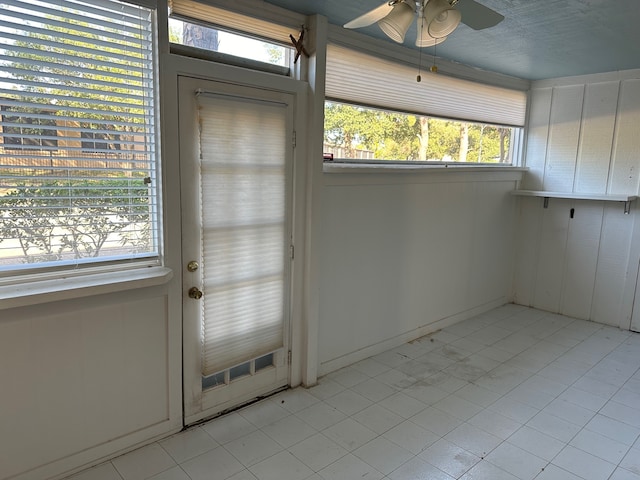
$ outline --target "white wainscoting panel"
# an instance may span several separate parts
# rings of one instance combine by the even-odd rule
[[[91,306],[73,307],[73,302],[67,303],[67,308],[56,306],[46,308],[4,310],[0,322],[0,409],[3,413],[3,427],[0,433],[0,478],[46,478],[57,470],[46,466],[71,456],[117,440],[138,431],[169,422],[168,323],[166,296],[162,296]]]
[[[486,173],[478,173],[476,181],[441,181],[433,183],[420,183],[420,173],[407,182],[395,182],[395,174],[372,174],[373,183],[361,179],[350,184],[330,182],[341,175],[329,178],[323,200],[319,338],[320,372],[327,373],[325,365],[336,365],[336,359],[347,356],[354,360],[354,352],[371,350],[391,339],[411,340],[405,336],[413,332],[425,332],[425,326],[469,312],[510,301],[515,233],[516,200],[510,193],[516,181],[482,181]]]

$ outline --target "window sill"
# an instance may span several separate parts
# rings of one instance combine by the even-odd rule
[[[526,168],[509,165],[489,164],[480,165],[468,164],[433,163],[425,164],[410,163],[405,165],[399,162],[389,163],[342,163],[324,162],[323,167],[323,173],[382,173],[384,174],[396,172],[401,173],[418,172],[422,173],[449,172],[522,172],[527,170]]]
[[[111,293],[165,284],[172,278],[173,272],[170,268],[156,266],[140,268],[129,270],[87,274],[53,279],[39,280],[0,286],[0,310],[25,306]]]
[[[528,170],[522,167],[494,165],[470,166],[468,164],[452,166],[447,164],[429,165],[400,165],[396,163],[392,164],[329,164],[325,163],[323,180],[325,186],[377,185],[382,184],[418,184],[462,182],[466,183],[499,181],[504,182],[517,182],[522,180],[522,175]]]

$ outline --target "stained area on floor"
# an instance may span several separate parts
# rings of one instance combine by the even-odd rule
[[[640,334],[514,305],[507,305],[362,361],[321,378],[317,387],[292,389],[130,453],[71,477],[75,480],[384,480],[640,480]]]

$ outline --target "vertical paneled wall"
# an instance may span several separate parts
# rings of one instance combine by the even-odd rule
[[[542,198],[521,198],[515,283],[515,302],[522,304],[628,329],[630,325],[640,255],[637,228],[638,202],[633,202],[630,215],[624,215],[623,203],[618,202],[560,199],[551,198],[546,209]],[[637,194],[640,181],[640,70],[592,76],[558,79],[533,83],[525,163],[529,170],[522,181],[521,188],[546,191],[599,194]]]

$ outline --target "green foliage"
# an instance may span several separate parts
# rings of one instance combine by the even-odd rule
[[[149,191],[141,179],[110,179],[106,180],[42,180],[37,186],[20,183],[6,195],[0,196],[0,240],[17,240],[22,250],[24,263],[35,263],[72,258],[98,257],[104,245],[118,238],[121,247],[126,247],[127,251],[140,249],[148,252],[150,244],[150,231],[149,218],[150,212]]]
[[[505,161],[504,152],[508,151],[509,129],[485,125],[469,123],[467,129],[462,129],[462,122],[388,111],[332,102],[325,102],[325,128],[324,143],[332,147],[344,148],[346,158],[357,158],[356,151],[361,150],[373,151],[375,159],[418,161],[459,161],[464,131],[467,132],[468,149],[465,162],[488,162]],[[426,144],[426,151],[421,150],[421,144]]]
[[[117,138],[132,140],[135,133],[145,134],[145,96],[143,92],[146,80],[141,68],[146,61],[137,43],[140,35],[133,35],[130,40],[125,40],[119,32],[106,28],[104,37],[81,31],[89,25],[84,21],[76,20],[63,9],[60,15],[50,19],[63,22],[65,26],[46,24],[47,32],[29,31],[25,40],[15,41],[16,49],[8,49],[5,54],[16,59],[9,64],[14,70],[12,76],[27,85],[4,97],[21,101],[27,96],[30,102],[42,103],[53,119],[59,113],[65,117],[75,117],[86,123],[96,122],[95,128],[115,130]],[[108,35],[118,35],[123,39],[118,42],[111,41]],[[40,83],[44,77],[46,86]],[[62,110],[65,106],[71,110]]]
[[[268,62],[275,65],[281,65],[284,57],[284,49],[280,46],[264,42],[263,45],[268,57]]]

